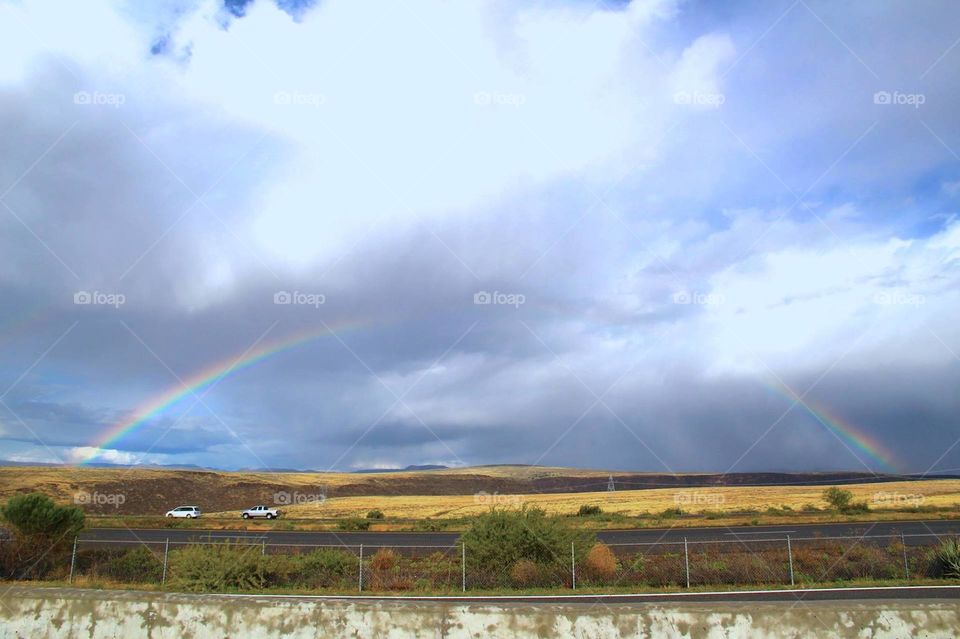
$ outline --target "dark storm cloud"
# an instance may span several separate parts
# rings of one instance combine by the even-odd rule
[[[672,472],[884,468],[856,446],[849,450],[808,411],[769,391],[775,373],[800,393],[817,383],[810,396],[893,451],[902,471],[960,467],[955,386],[960,337],[950,326],[956,310],[957,260],[949,224],[937,226],[910,245],[901,231],[929,212],[912,210],[913,184],[947,175],[957,167],[944,147],[955,143],[956,57],[944,57],[917,86],[930,98],[922,120],[943,137],[940,144],[907,109],[874,109],[873,91],[907,89],[947,46],[945,20],[896,8],[869,16],[877,42],[853,28],[863,13],[816,4],[882,77],[874,78],[800,7],[731,74],[722,113],[681,111],[667,143],[620,182],[561,173],[533,184],[519,180],[494,198],[455,215],[379,223],[305,264],[268,254],[250,229],[271,185],[299,169],[291,156],[298,141],[215,109],[182,101],[152,76],[125,83],[77,66],[75,75],[50,59],[38,63],[22,84],[0,85],[0,126],[6,132],[0,174],[7,210],[0,207],[0,368],[10,389],[0,419],[4,441],[22,445],[39,442],[63,452],[87,445],[134,411],[189,386],[201,372],[306,331],[337,331],[242,366],[149,418],[111,447],[155,460],[219,465],[342,468],[429,463],[540,463]],[[321,245],[350,219],[333,204],[311,202],[301,234]],[[925,292],[926,302],[913,308],[863,302],[877,291]],[[744,18],[731,27],[741,53],[763,31],[760,17]],[[75,104],[74,94],[94,91],[124,97],[120,107]],[[794,200],[850,147],[850,152],[806,203],[793,210]],[[123,304],[74,304],[79,291],[123,294]],[[278,291],[323,295],[322,305],[275,304]],[[869,323],[873,334],[848,358],[844,351]],[[912,215],[910,222],[872,213],[878,207]],[[937,207],[955,208],[947,193]]]

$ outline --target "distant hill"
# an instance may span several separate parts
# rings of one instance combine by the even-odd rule
[[[369,473],[389,473],[402,472],[425,471],[448,469],[450,467],[443,465],[409,465],[404,468],[382,469],[364,469],[352,471],[352,472],[360,474]]]

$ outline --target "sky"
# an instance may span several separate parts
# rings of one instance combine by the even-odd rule
[[[960,6],[947,0],[840,3],[812,0],[719,3],[691,0],[361,3],[347,0],[168,0],[163,2],[0,0],[0,460],[49,463],[190,464],[221,468],[372,469],[412,465],[538,464],[672,473],[836,470],[907,473],[960,472],[960,125]]]

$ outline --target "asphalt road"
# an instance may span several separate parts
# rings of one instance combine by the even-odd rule
[[[597,532],[597,538],[607,544],[682,543],[685,537],[689,542],[783,540],[789,535],[793,540],[813,537],[853,537],[868,536],[868,542],[874,537],[888,537],[878,543],[887,543],[891,535],[903,534],[907,545],[925,545],[937,542],[937,536],[960,535],[960,521],[933,520],[927,521],[824,524],[797,524],[774,526],[757,526],[693,528],[613,530]],[[132,542],[163,543],[169,539],[170,543],[243,541],[279,545],[323,545],[415,547],[449,547],[457,543],[460,533],[428,532],[336,532],[314,531],[230,531],[187,529],[127,529],[104,528],[85,530],[79,540],[86,546],[125,545]]]

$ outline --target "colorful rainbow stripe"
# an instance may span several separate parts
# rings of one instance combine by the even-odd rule
[[[859,450],[883,466],[884,470],[896,472],[898,467],[898,463],[893,453],[872,435],[860,427],[848,422],[825,407],[805,397],[799,405],[804,408],[815,418],[837,436],[854,451]],[[796,401],[797,397],[795,393],[778,381],[763,383],[767,389],[792,402]]]
[[[150,419],[159,415],[167,409],[186,397],[194,395],[227,377],[264,359],[314,340],[365,326],[371,322],[364,320],[352,320],[318,328],[314,327],[231,356],[209,365],[140,405],[125,419],[109,427],[90,446],[95,449],[78,463],[82,465],[90,462],[97,458],[102,452],[127,434],[147,424]]]

